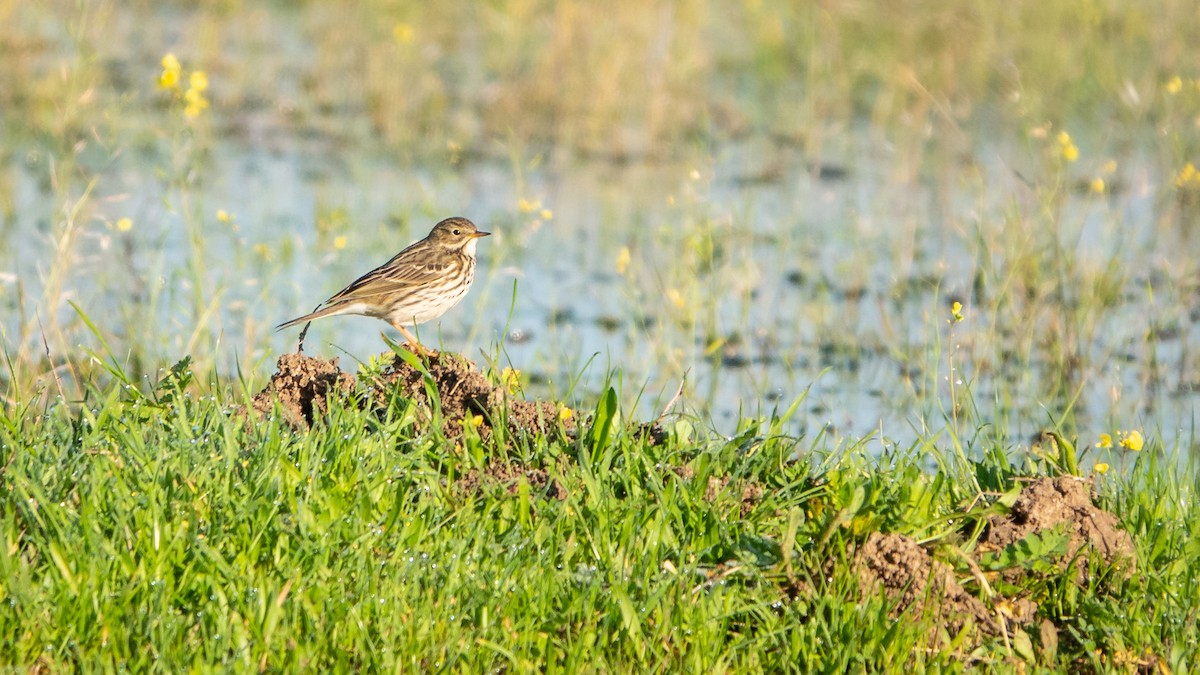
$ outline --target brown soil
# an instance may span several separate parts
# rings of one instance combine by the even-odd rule
[[[306,429],[311,427],[314,421],[328,413],[328,397],[332,391],[334,398],[347,398],[354,392],[355,382],[353,377],[339,369],[337,358],[327,360],[295,354],[286,354],[278,358],[276,372],[267,386],[252,398],[252,409],[262,416],[272,414],[276,400],[285,418],[293,428]]]
[[[395,392],[429,412],[431,404],[425,374],[397,356],[381,375],[356,381],[353,376],[340,370],[337,358],[328,360],[296,354],[285,354],[278,359],[276,372],[268,385],[253,398],[253,410],[261,415],[270,414],[277,399],[285,417],[293,427],[302,430],[309,428],[328,411],[328,398],[333,397],[383,410]],[[510,436],[571,432],[575,427],[575,416],[560,416],[561,405],[553,401],[530,401],[514,398],[502,387],[493,386],[472,362],[454,354],[433,352],[423,360],[430,384],[437,395],[443,422],[443,431],[449,438],[460,438],[464,431],[464,423],[472,425],[481,438],[491,438],[500,424]],[[360,398],[353,395],[356,389],[365,392]]]
[[[1077,582],[1083,583],[1086,579],[1088,554],[1099,554],[1108,565],[1115,565],[1127,579],[1136,568],[1136,555],[1131,536],[1119,528],[1116,516],[1096,507],[1091,500],[1092,482],[1069,476],[1055,478],[1043,477],[1025,486],[1008,515],[991,518],[979,547],[979,553],[997,551],[1034,533],[1040,533],[1059,526],[1065,527],[1069,537],[1064,565],[1074,561]],[[1010,570],[1007,575],[1019,574],[1020,570]]]
[[[898,534],[876,533],[871,534],[854,556],[860,591],[866,596],[882,590],[888,599],[895,603],[892,612],[894,618],[911,609],[917,616],[929,611],[937,613],[951,638],[958,634],[970,621],[979,629],[988,634],[998,634],[998,627],[991,613],[982,601],[966,591],[956,579],[952,568],[946,563],[935,560],[912,538]]]

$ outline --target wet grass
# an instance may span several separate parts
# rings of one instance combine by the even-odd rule
[[[455,443],[427,425],[427,413],[399,399],[381,416],[332,400],[328,415],[309,432],[295,433],[280,416],[251,423],[237,411],[249,394],[235,383],[217,384],[209,397],[192,395],[186,362],[146,394],[125,386],[90,388],[81,406],[64,406],[45,399],[16,402],[0,419],[0,637],[0,661],[22,668],[180,670],[200,666],[243,669],[560,670],[848,670],[928,667],[1190,670],[1200,657],[1194,602],[1200,580],[1194,470],[1180,471],[1174,450],[1152,445],[1118,454],[1129,465],[1096,477],[1099,505],[1115,513],[1137,548],[1136,572],[1127,578],[1094,559],[1087,582],[1048,563],[1039,538],[987,571],[990,589],[981,588],[971,565],[987,517],[1004,513],[1027,476],[1078,473],[1074,456],[1050,442],[1031,454],[939,433],[904,449],[867,439],[850,447],[831,447],[828,437],[794,438],[783,434],[787,413],[744,421],[734,437],[714,436],[696,417],[671,416],[658,443],[626,427],[614,393],[601,399],[575,438],[528,437],[497,447],[470,435]],[[957,633],[935,612],[897,614],[893,601],[860,591],[855,552],[874,531],[908,534],[951,568],[999,621],[1016,597],[1036,600],[1037,615],[990,636],[969,623]],[[1013,567],[1026,572],[1016,587],[997,575]],[[528,470],[544,472],[547,482],[530,481]]]

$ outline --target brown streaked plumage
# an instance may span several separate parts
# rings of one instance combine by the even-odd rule
[[[321,304],[313,312],[278,325],[277,330],[325,317],[348,314],[363,315],[381,319],[391,324],[418,350],[424,349],[405,326],[420,324],[438,318],[460,301],[470,287],[474,277],[476,240],[491,233],[479,231],[473,223],[465,218],[453,217],[439,222],[425,238],[407,247],[386,263],[367,273]],[[304,334],[307,328],[301,334],[301,348]]]

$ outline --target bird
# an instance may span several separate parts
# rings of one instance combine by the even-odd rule
[[[302,352],[308,322],[324,317],[343,315],[363,315],[384,320],[397,329],[418,353],[427,351],[405,326],[425,323],[441,316],[459,302],[469,289],[474,279],[477,240],[492,233],[479,230],[468,218],[450,217],[436,224],[426,237],[408,246],[385,263],[363,275],[322,303],[312,312],[285,322],[276,327],[277,331],[302,323],[306,324],[299,337],[299,348]]]

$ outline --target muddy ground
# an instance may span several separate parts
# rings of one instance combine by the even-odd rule
[[[505,388],[491,384],[472,362],[454,354],[433,351],[424,362],[429,377],[397,356],[379,375],[357,379],[339,368],[337,358],[321,359],[296,353],[286,354],[278,359],[276,372],[267,386],[253,397],[253,410],[261,415],[273,414],[276,400],[286,420],[297,430],[309,430],[327,411],[330,397],[379,410],[385,409],[393,396],[398,395],[411,401],[424,411],[432,408],[427,386],[436,391],[445,434],[450,438],[461,438],[464,423],[474,426],[482,438],[489,438],[501,424],[512,434],[571,432],[575,427],[575,417],[561,414],[563,406],[553,401],[528,401],[512,395]]]
[[[1032,626],[1038,608],[1034,598],[1051,574],[1072,568],[1074,584],[1087,585],[1089,569],[1103,569],[1126,578],[1137,568],[1132,538],[1118,527],[1117,517],[1093,505],[1091,482],[1071,476],[1030,479],[1007,514],[990,518],[974,551],[923,544],[902,534],[875,532],[851,552],[861,596],[881,593],[892,603],[891,616],[935,614],[939,620],[928,641],[934,647],[965,634],[969,645],[984,636],[1011,636]],[[339,368],[338,362],[289,353],[279,358],[278,369],[267,386],[253,398],[253,410],[260,415],[270,415],[278,408],[296,430],[306,430],[319,423],[332,398],[384,411],[393,397],[402,396],[429,412],[431,389],[437,391],[444,433],[449,441],[461,438],[466,423],[474,426],[482,439],[492,438],[501,430],[511,439],[521,434],[574,436],[579,416],[562,414],[563,404],[554,401],[526,401],[493,384],[470,361],[451,353],[433,353],[425,360],[427,375],[397,357],[377,375],[357,379]],[[524,481],[543,499],[567,500],[570,489],[543,469],[498,462],[479,470],[472,470],[454,482],[455,489],[472,495],[496,488],[515,495]],[[1048,573],[1045,566],[1014,564],[1000,570],[985,570],[980,562],[1026,545],[1030,536],[1066,536],[1066,546],[1056,555]],[[704,497],[711,502],[727,489],[737,492],[742,517],[757,507],[765,489],[749,480],[709,477]],[[654,423],[632,426],[652,443],[662,442],[666,434]],[[1038,628],[1042,643],[1057,639],[1057,627],[1044,619]],[[793,578],[781,590],[790,597],[813,591]],[[673,470],[682,480],[692,480],[691,467],[681,466]]]

